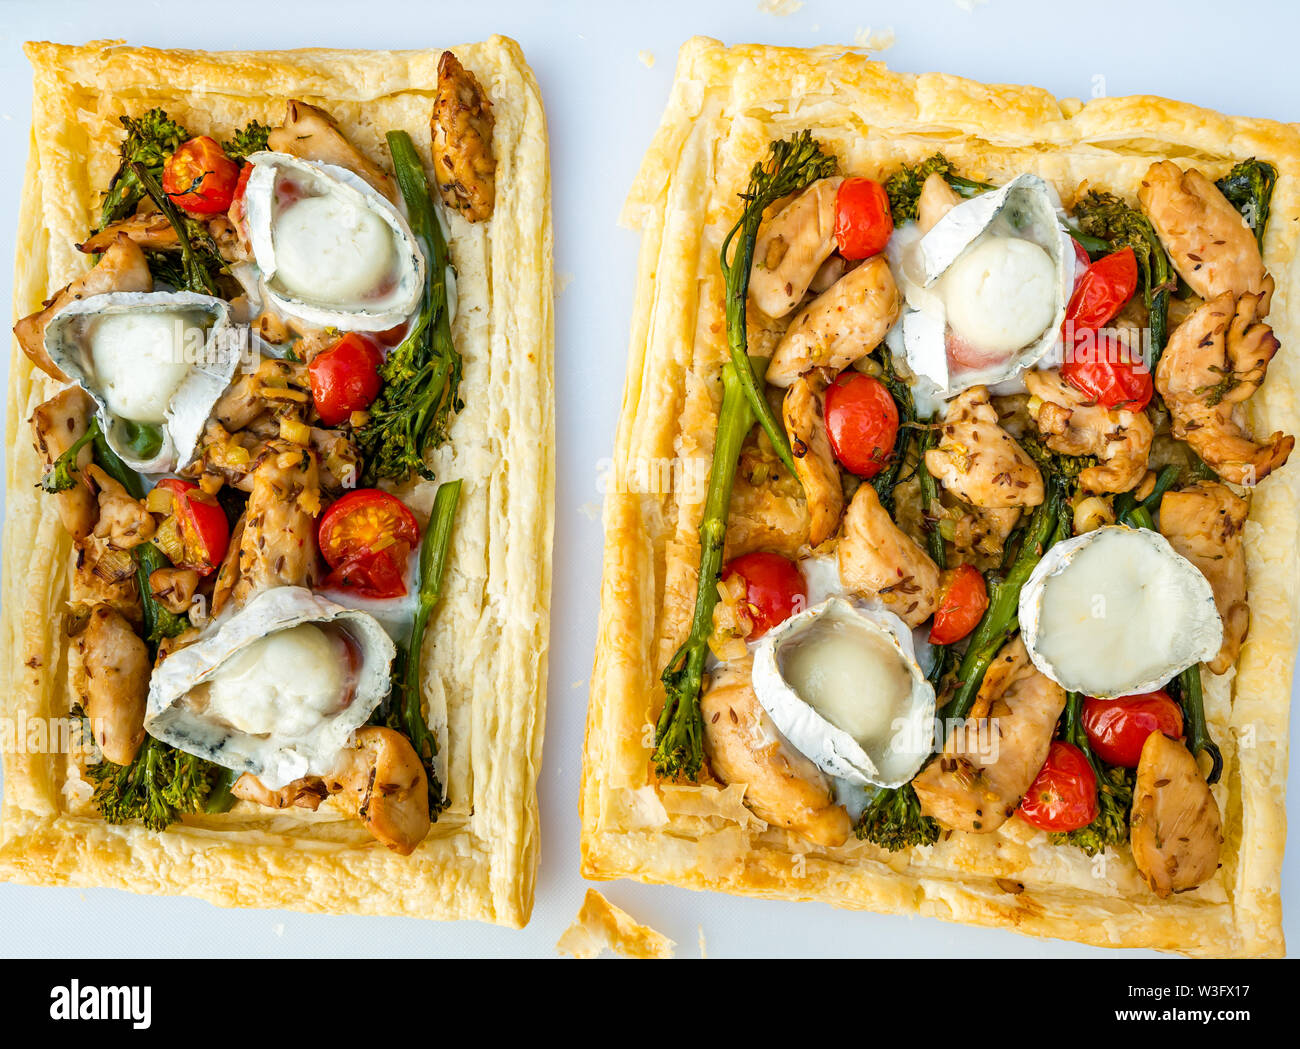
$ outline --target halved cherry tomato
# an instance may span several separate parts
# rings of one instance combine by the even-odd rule
[[[230,207],[240,176],[239,166],[228,157],[216,141],[206,136],[198,136],[182,144],[165,163],[162,178],[162,189],[178,207],[193,214],[209,215],[224,212]]]
[[[367,408],[378,394],[382,385],[379,370],[384,358],[379,348],[368,339],[356,333],[347,333],[315,357],[307,368],[317,414],[326,425],[335,426],[347,420],[353,412]]]
[[[1150,401],[1154,393],[1151,373],[1138,348],[1132,348],[1104,327],[1136,292],[1138,277],[1136,257],[1131,247],[1105,256],[1092,264],[1077,283],[1069,304],[1063,330],[1066,343],[1065,360],[1061,367],[1062,378],[1097,403],[1108,408],[1122,407],[1131,411],[1142,410]]]
[[[806,584],[797,566],[785,557],[772,552],[756,551],[734,558],[724,566],[721,576],[724,581],[738,575],[744,580],[746,610],[753,621],[753,627],[746,640],[756,640],[803,607],[807,600]]]
[[[318,541],[321,554],[332,570],[326,581],[327,585],[350,589],[365,597],[390,599],[407,593],[406,580],[409,554],[419,542],[419,526],[409,508],[394,496],[379,489],[358,489],[343,496],[328,508],[319,524]]]
[[[247,237],[245,201],[247,186],[254,167],[251,163],[246,162],[242,164],[233,195],[228,217],[240,230],[243,235]]]
[[[850,369],[840,374],[827,388],[825,400],[825,423],[830,444],[835,457],[846,469],[862,478],[872,478],[886,465],[893,453],[899,425],[898,407],[886,387],[877,379]]]
[[[935,613],[928,640],[935,644],[951,644],[965,637],[975,628],[989,603],[984,577],[973,565],[966,563],[953,570],[946,570],[941,578],[939,606]]]
[[[205,576],[211,574],[225,557],[230,540],[229,523],[225,512],[213,496],[201,490],[198,485],[180,478],[163,478],[156,485],[172,492],[172,513],[176,519],[183,545],[184,555],[177,566],[194,570]]]
[[[1138,270],[1135,254],[1130,246],[1103,257],[1090,265],[1076,286],[1067,308],[1066,323],[1073,322],[1075,328],[1097,328],[1109,322],[1133,296],[1137,288]]]
[[[1096,776],[1090,763],[1078,747],[1062,741],[1052,741],[1044,765],[1021,801],[1018,812],[1033,827],[1052,832],[1067,832],[1085,827],[1096,818],[1098,810]]]
[[[841,255],[847,260],[860,260],[879,254],[885,248],[894,228],[888,196],[882,184],[870,179],[855,177],[843,179],[836,196],[834,236]]]
[[[1180,707],[1164,690],[1110,699],[1085,698],[1081,718],[1090,746],[1097,757],[1108,764],[1128,768],[1137,768],[1143,745],[1150,734],[1156,730],[1176,739],[1183,735],[1183,719]]]

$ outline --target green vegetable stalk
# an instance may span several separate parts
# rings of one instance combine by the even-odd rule
[[[179,272],[181,290],[216,296],[218,292],[215,274],[221,270],[223,264],[215,249],[196,251],[193,241],[196,232],[162,189],[158,181],[146,166],[134,161],[130,166],[137,182],[171,224],[177,234],[182,260]],[[208,236],[204,229],[197,234],[200,238]]]
[[[806,130],[789,139],[771,143],[766,161],[754,165],[747,189],[741,196],[746,205],[741,216],[724,239],[720,255],[726,290],[725,302],[728,345],[733,368],[740,381],[751,410],[763,428],[777,455],[790,473],[795,474],[794,460],[786,433],[767,399],[749,362],[746,325],[747,295],[757,235],[765,210],[778,200],[832,174],[836,166],[835,158],[824,154],[810,132]],[[730,246],[740,236],[733,257]]]
[[[1069,692],[1063,718],[1062,740],[1079,748],[1093,769],[1097,784],[1098,814],[1090,824],[1073,831],[1050,835],[1054,843],[1075,845],[1091,857],[1109,846],[1118,846],[1128,840],[1129,822],[1134,781],[1133,773],[1127,769],[1109,767],[1099,760],[1091,749],[1081,718],[1083,698],[1079,692]]]
[[[1160,471],[1152,491],[1148,496],[1138,501],[1132,492],[1125,492],[1115,498],[1114,509],[1117,522],[1137,528],[1145,528],[1155,530],[1154,515],[1158,510],[1163,495],[1178,481],[1182,470],[1178,465],[1168,464]]]
[[[1199,663],[1184,670],[1176,680],[1176,688],[1183,714],[1186,745],[1193,755],[1199,756],[1203,751],[1209,755],[1212,768],[1206,778],[1209,784],[1214,784],[1221,778],[1223,767],[1222,755],[1209,730],[1204,709],[1202,683]]]
[[[458,392],[463,363],[452,342],[446,278],[449,260],[447,247],[433,207],[425,174],[412,140],[405,131],[393,131],[387,137],[397,179],[406,205],[410,227],[426,258],[426,288],[419,314],[406,338],[389,355],[380,370],[385,385],[369,410],[369,422],[355,434],[365,459],[364,480],[371,485],[380,477],[403,481],[413,473],[432,480],[433,474],[425,459],[426,453],[445,440],[453,411],[459,410]]]
[[[435,820],[446,804],[445,793],[433,763],[438,751],[437,735],[427,724],[423,710],[423,691],[421,685],[421,656],[427,625],[440,596],[448,555],[451,534],[462,485],[460,479],[439,485],[420,549],[418,603],[406,645],[402,648],[394,669],[394,693],[386,703],[386,720],[389,726],[408,737],[424,765],[428,784],[430,815]]]

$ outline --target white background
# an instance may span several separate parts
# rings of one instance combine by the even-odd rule
[[[558,288],[556,343],[559,457],[550,682],[545,757],[540,784],[543,851],[533,920],[523,932],[476,925],[222,909],[195,900],[137,897],[114,891],[0,886],[0,954],[22,956],[548,956],[579,905],[577,794],[587,685],[595,637],[602,535],[598,517],[597,460],[610,453],[623,380],[638,237],[616,225],[619,209],[668,96],[677,46],[693,34],[788,45],[849,44],[862,30],[894,29],[898,41],[883,57],[898,71],[941,70],[986,81],[1034,83],[1060,96],[1160,94],[1231,113],[1290,120],[1298,115],[1294,42],[1300,29],[1300,7],[1258,0],[1239,10],[1221,0],[1167,4],[1098,0],[1082,5],[1026,0],[993,0],[978,6],[946,0],[809,0],[787,17],[760,11],[757,0],[545,3],[540,0],[270,2],[45,3],[0,4],[0,260],[7,267],[29,136],[30,72],[20,47],[29,38],[71,43],[118,37],[139,44],[217,49],[319,47],[391,48],[453,45],[499,32],[518,38],[539,79],[550,121]],[[623,882],[600,886],[610,899],[677,940],[679,956],[697,957],[702,934],[710,956],[1057,956],[1107,952],[934,921],[838,912],[822,905],[754,901]],[[1300,944],[1300,866],[1292,848],[1283,875],[1288,937]],[[0,289],[12,288],[12,273],[3,270]]]

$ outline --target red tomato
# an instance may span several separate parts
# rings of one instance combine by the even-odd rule
[[[725,565],[722,572],[722,579],[727,581],[738,574],[744,581],[746,610],[753,621],[753,627],[746,640],[755,640],[805,606],[807,599],[806,586],[802,575],[794,563],[782,556],[773,552],[758,551],[736,557]]]
[[[245,162],[241,167],[229,211],[229,218],[239,229],[247,237],[245,206],[244,201],[248,182],[254,167],[251,163]]]
[[[1137,768],[1143,744],[1152,732],[1159,731],[1172,738],[1180,738],[1183,733],[1183,719],[1180,707],[1162,690],[1111,699],[1085,698],[1082,711],[1082,723],[1094,754],[1107,764],[1129,768]]]
[[[1130,246],[1093,262],[1077,284],[1067,307],[1066,323],[1073,322],[1076,329],[1085,327],[1097,328],[1111,320],[1136,292],[1138,278],[1138,269],[1135,254]]]
[[[1129,347],[1111,333],[1099,333],[1094,329],[1076,331],[1076,340],[1072,347],[1067,347],[1067,356],[1060,369],[1061,378],[1093,401],[1107,408],[1119,407],[1131,411],[1141,411],[1150,403],[1154,392],[1152,372],[1143,359],[1139,350]]]
[[[313,359],[307,368],[315,407],[322,422],[329,426],[339,425],[347,420],[352,412],[364,409],[372,403],[382,386],[379,369],[383,362],[383,354],[373,342],[357,333],[347,333]]]
[[[409,508],[396,497],[377,489],[358,489],[343,496],[329,507],[319,524],[318,543],[323,557],[332,570],[326,581],[327,585],[355,590],[361,596],[376,598],[399,597],[407,592],[405,578],[409,555],[419,541],[419,527]]]
[[[194,214],[207,215],[225,212],[231,205],[240,176],[239,166],[228,157],[217,142],[206,136],[198,136],[182,144],[165,163],[162,178],[162,189],[179,208]]]
[[[1074,290],[1078,288],[1084,274],[1091,266],[1091,260],[1087,251],[1077,239],[1071,237],[1076,263],[1075,271],[1076,275],[1073,284]]]
[[[841,255],[847,260],[861,260],[878,254],[884,249],[894,229],[891,210],[887,194],[882,184],[870,179],[854,177],[844,179],[837,192],[836,199],[834,236]]]
[[[825,403],[825,421],[828,436],[834,455],[845,468],[863,478],[872,478],[886,465],[893,453],[899,425],[897,405],[883,383],[874,378],[852,370],[846,370],[831,383],[826,392]]]
[[[1096,818],[1098,809],[1096,776],[1090,763],[1078,747],[1062,741],[1052,741],[1045,763],[1022,800],[1018,810],[1022,818],[1036,828],[1054,832],[1067,832],[1085,827]]]
[[[942,574],[939,606],[935,613],[928,640],[935,644],[951,644],[965,637],[975,628],[989,603],[984,576],[972,565],[967,563]]]
[[[211,574],[225,557],[230,540],[229,525],[225,512],[212,495],[204,492],[194,483],[178,478],[164,478],[156,485],[172,492],[172,511],[176,518],[181,535],[185,555],[179,566],[197,571],[204,576]]]

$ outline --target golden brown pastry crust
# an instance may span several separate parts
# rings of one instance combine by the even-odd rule
[[[1255,491],[1246,532],[1252,626],[1234,673],[1207,679],[1206,713],[1225,758],[1225,776],[1214,792],[1226,819],[1222,868],[1206,886],[1163,902],[1147,891],[1127,853],[1090,860],[1078,849],[1055,847],[1018,819],[991,836],[954,835],[934,846],[891,855],[863,842],[827,850],[763,824],[741,804],[741,786],[656,786],[649,765],[654,718],[663,700],[658,674],[688,628],[694,592],[703,486],[631,492],[626,481],[651,462],[708,461],[720,395],[720,368],[727,355],[718,251],[749,169],[771,141],[809,127],[848,173],[879,176],[942,149],[964,174],[997,182],[1025,169],[1038,172],[1068,194],[1083,180],[1132,198],[1150,163],[1167,156],[1215,177],[1252,154],[1276,164],[1280,173],[1265,245],[1265,262],[1279,284],[1270,320],[1285,347],[1300,337],[1289,299],[1300,292],[1300,267],[1293,265],[1300,219],[1300,133],[1293,124],[1229,117],[1152,96],[1059,101],[1038,88],[985,85],[942,74],[900,75],[846,48],[731,47],[699,37],[683,46],[669,106],[628,199],[623,220],[643,235],[628,371],[614,462],[619,472],[605,502],[606,545],[599,638],[589,706],[581,803],[583,875],[593,879],[623,877],[781,899],[815,899],[846,907],[923,915],[1111,946],[1148,947],[1197,955],[1282,954],[1279,877],[1284,841],[1289,698],[1296,639],[1298,470],[1285,468]],[[1281,353],[1251,406],[1256,431],[1297,430],[1300,355]]]
[[[337,810],[275,812],[242,802],[228,815],[192,818],[159,835],[136,825],[110,826],[95,816],[62,755],[6,753],[0,878],[33,883],[112,886],[140,892],[184,893],[229,906],[284,907],[312,911],[477,919],[522,927],[531,912],[538,848],[536,787],[544,717],[554,487],[550,188],[545,119],[535,79],[515,41],[495,37],[454,51],[484,84],[495,106],[499,196],[493,221],[474,225],[449,215],[460,302],[453,333],[465,360],[463,409],[433,463],[438,476],[465,479],[444,595],[425,642],[426,696],[445,747],[450,807],[412,857],[397,857]],[[116,163],[120,115],[162,106],[191,130],[223,139],[252,119],[275,125],[288,98],[302,98],[329,110],[352,141],[372,157],[387,159],[382,137],[388,129],[407,129],[428,161],[431,96],[441,49],[398,52],[325,51],[214,53],[157,50],[100,42],[82,46],[28,44],[35,75],[33,133],[20,220],[14,311],[23,316],[89,265],[73,246],[85,236]],[[0,712],[12,719],[59,717],[69,711],[67,644],[62,633],[70,548],[51,501],[38,498],[40,468],[25,424],[33,407],[55,390],[14,347],[10,365]],[[427,512],[435,485],[421,482],[402,494]]]

